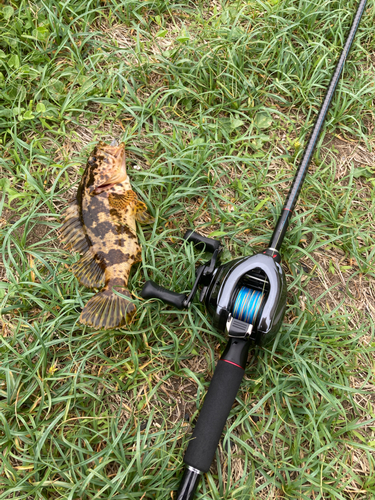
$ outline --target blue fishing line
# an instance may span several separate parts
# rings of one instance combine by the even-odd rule
[[[233,317],[240,320],[245,322],[251,324],[255,321],[263,300],[264,296],[262,292],[245,287],[242,286],[236,299],[233,311]]]

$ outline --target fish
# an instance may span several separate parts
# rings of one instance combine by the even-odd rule
[[[59,233],[68,250],[81,253],[80,260],[72,265],[71,270],[79,282],[86,287],[101,290],[86,303],[82,310],[79,319],[80,323],[97,329],[115,329],[131,323],[136,311],[128,285],[128,281],[132,265],[141,261],[141,249],[136,232],[136,222],[149,225],[155,219],[149,214],[146,204],[140,200],[132,189],[126,168],[126,157],[125,144],[113,140],[110,145],[100,141],[89,156],[86,167],[79,184],[76,196],[67,207],[64,222]]]

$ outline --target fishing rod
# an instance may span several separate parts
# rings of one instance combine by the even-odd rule
[[[223,247],[219,241],[204,237],[194,231],[187,231],[183,238],[198,247],[212,253],[211,259],[197,268],[195,282],[189,295],[174,292],[164,288],[151,281],[146,282],[140,295],[146,299],[157,298],[179,309],[189,308],[198,288],[202,286],[199,300],[204,303],[212,319],[213,328],[229,336],[228,343],[217,365],[184,458],[186,466],[177,495],[176,500],[191,500],[195,493],[201,475],[209,470],[223,430],[236,396],[245,371],[249,348],[255,344],[261,345],[273,339],[281,326],[286,306],[286,280],[281,264],[280,250],[296,203],[304,181],[332,99],[364,10],[367,0],[361,0],[358,7],[344,47],[332,77],[284,206],[273,233],[269,246],[263,252],[250,256],[238,258],[221,265],[220,256]]]

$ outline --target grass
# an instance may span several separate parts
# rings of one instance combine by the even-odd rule
[[[0,266],[1,347],[0,380],[0,499],[167,499],[178,483],[187,442],[225,339],[211,328],[209,318],[197,299],[189,311],[178,311],[159,303],[136,300],[139,312],[131,327],[118,331],[91,331],[78,323],[79,312],[93,292],[78,286],[68,267],[79,257],[63,250],[57,236],[66,202],[73,196],[89,152],[99,139],[119,138],[127,143],[128,167],[134,189],[156,218],[153,228],[138,228],[144,258],[131,277],[130,288],[137,298],[146,278],[180,292],[192,287],[196,262],[203,258],[180,240],[187,227],[221,238],[226,243],[225,260],[260,250],[267,244],[351,20],[356,2],[296,0],[190,2],[114,0],[57,2],[46,0],[38,2],[14,2],[0,6],[0,160],[2,193],[0,197],[2,262]],[[197,499],[371,499],[375,497],[374,225],[374,1],[369,1],[282,251],[288,286],[288,308],[283,327],[272,345],[252,351],[249,366],[218,450],[216,460],[199,488]]]

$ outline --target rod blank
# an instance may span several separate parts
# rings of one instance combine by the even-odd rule
[[[366,5],[367,0],[361,0],[358,7],[342,52],[328,87],[314,126],[310,136],[301,161],[294,178],[293,182],[277,224],[272,236],[269,247],[273,249],[280,250],[293,211],[301,190],[316,146],[325,121],[326,116],[348,55]]]

